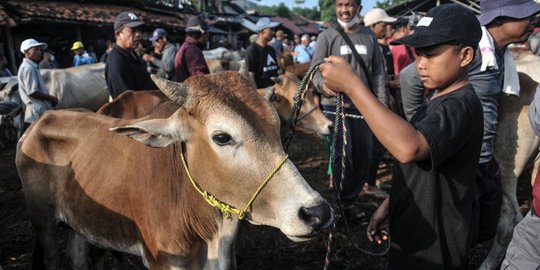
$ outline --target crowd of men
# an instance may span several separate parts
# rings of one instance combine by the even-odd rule
[[[361,192],[387,197],[368,222],[367,235],[369,239],[381,242],[380,228],[389,227],[393,239],[390,254],[391,269],[465,269],[468,252],[473,245],[493,238],[499,217],[502,194],[498,164],[493,155],[498,99],[506,85],[507,66],[512,64],[507,47],[510,43],[525,42],[532,33],[540,5],[532,0],[480,1],[481,14],[478,18],[469,10],[457,4],[441,5],[432,9],[422,18],[394,18],[378,7],[368,11],[362,21],[359,17],[362,7],[360,0],[335,0],[336,21],[313,41],[309,35],[297,36],[292,47],[283,31],[273,31],[280,24],[263,17],[256,22],[256,36],[245,52],[251,82],[258,88],[269,88],[281,73],[277,58],[289,54],[297,64],[324,62],[312,81],[321,98],[320,105],[328,119],[335,121],[336,93],[345,93],[343,107],[347,116],[344,120],[346,129],[338,130],[335,157],[330,167],[331,180],[338,182],[346,218],[357,219],[366,215],[353,204]],[[123,12],[116,17],[114,24],[115,41],[106,54],[105,77],[112,99],[126,90],[148,90],[157,88],[150,78],[150,72],[170,80],[182,82],[189,77],[208,74],[209,70],[202,53],[202,46],[207,42],[209,26],[202,16],[193,16],[186,25],[186,40],[178,49],[167,40],[167,31],[157,27],[150,39],[154,45],[154,52],[140,56],[136,52],[140,42],[142,22],[135,13]],[[29,125],[43,112],[54,107],[58,100],[49,94],[37,70],[46,44],[28,38],[20,46],[25,58],[18,72],[21,97],[27,106],[25,120]],[[535,215],[540,197],[540,183],[534,185],[534,203],[530,213],[518,228],[528,233],[528,239],[512,244],[505,261],[506,269],[527,269],[528,263],[540,261],[538,237],[532,239],[540,229],[540,219]],[[376,186],[377,171],[385,149],[395,158],[392,189],[389,195]],[[97,62],[80,41],[72,46],[74,53],[74,66]],[[531,106],[531,120],[536,131],[540,117],[535,106]],[[43,58],[50,62],[53,54]],[[540,98],[537,92],[535,103]]]

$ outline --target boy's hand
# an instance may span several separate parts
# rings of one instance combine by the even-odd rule
[[[348,90],[360,81],[358,77],[352,69],[350,65],[344,58],[337,56],[331,56],[324,59],[325,63],[322,64],[318,67],[324,80],[324,86],[334,92],[344,93],[347,94]]]
[[[389,227],[388,221],[389,205],[389,200],[387,197],[374,213],[371,218],[366,231],[367,237],[371,242],[375,241],[379,244],[382,244],[382,242],[388,240],[388,235],[381,233],[381,229],[385,229]]]

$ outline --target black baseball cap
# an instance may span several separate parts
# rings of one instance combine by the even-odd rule
[[[440,44],[453,42],[460,43],[470,46],[476,49],[481,38],[482,32],[479,22],[474,13],[470,10],[458,4],[444,4],[433,8],[419,21],[413,34],[401,38],[390,43],[392,45],[397,45],[402,44],[408,46],[417,48],[428,47]]]
[[[144,24],[144,22],[140,20],[140,19],[135,13],[126,11],[121,13],[115,18],[114,25],[114,30],[116,31],[124,27],[127,27],[134,28]]]
[[[187,25],[186,23],[185,31],[188,33],[200,33],[204,34],[209,28],[209,26],[204,17],[201,13],[198,15],[194,16],[189,19]]]

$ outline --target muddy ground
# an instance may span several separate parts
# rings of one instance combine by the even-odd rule
[[[302,270],[323,269],[329,234],[324,234],[310,241],[298,243],[288,240],[277,229],[246,225],[239,240],[237,254],[238,270],[255,269],[268,270],[287,269]],[[30,261],[35,235],[25,210],[25,205],[20,183],[14,163],[15,151],[15,143],[9,143],[0,152],[0,264],[4,270],[27,269]],[[329,269],[366,269],[381,270],[386,268],[387,256],[368,256],[359,251],[357,247],[374,252],[380,252],[382,248],[368,243],[364,234],[368,219],[348,222],[349,234],[343,221],[338,222],[333,237],[334,241],[331,248]],[[326,198],[330,200],[331,194],[328,188],[328,178],[326,174],[327,162],[326,148],[321,138],[297,132],[289,149],[290,157],[310,184]],[[120,263],[109,255],[106,260],[106,268],[111,269],[145,269],[139,258],[126,255]],[[356,204],[370,216],[383,199],[361,194]],[[486,243],[475,248],[471,256],[468,269],[477,269],[489,250],[491,243]],[[532,196],[528,177],[523,177],[518,186],[518,198],[520,205],[527,205]],[[391,173],[390,168],[379,169],[379,181],[386,184],[390,183]],[[66,259],[62,258],[62,264],[68,269]]]

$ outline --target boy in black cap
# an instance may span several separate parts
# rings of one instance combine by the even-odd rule
[[[151,90],[158,88],[151,79],[144,62],[133,50],[140,44],[141,30],[140,26],[145,23],[140,20],[138,16],[131,12],[121,12],[115,19],[114,26],[116,42],[108,56],[105,68],[105,76],[111,98],[115,98],[123,92],[127,90]]]
[[[380,242],[382,238],[376,232],[389,221],[392,243],[389,263],[391,269],[464,269],[469,248],[475,239],[476,230],[474,196],[475,175],[478,164],[482,140],[483,120],[481,104],[468,80],[468,69],[481,36],[480,24],[471,11],[457,4],[448,4],[432,8],[418,24],[414,34],[398,39],[395,43],[415,47],[417,54],[417,68],[425,88],[438,90],[427,104],[419,109],[409,123],[398,116],[381,104],[361,80],[357,77],[344,59],[333,56],[326,59],[328,63],[319,66],[328,88],[349,96],[379,140],[400,163],[396,169],[392,188],[389,198],[385,200],[373,215],[367,229],[368,239]]]

